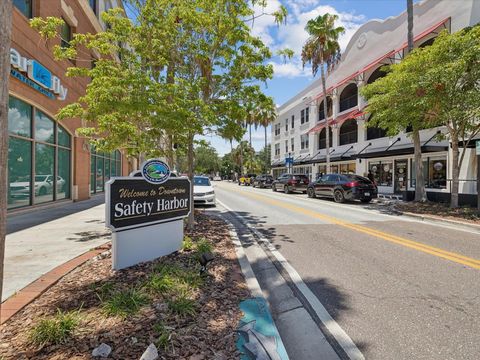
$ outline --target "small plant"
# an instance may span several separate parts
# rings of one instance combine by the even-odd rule
[[[196,306],[195,301],[191,299],[185,294],[180,294],[175,298],[167,300],[168,307],[172,312],[181,316],[188,316],[186,315],[192,316],[196,314]]]
[[[34,345],[42,347],[51,344],[62,344],[72,335],[80,320],[79,317],[79,311],[67,312],[62,312],[59,308],[56,315],[50,318],[45,318],[39,321],[31,331],[29,338]]]
[[[183,240],[182,246],[182,250],[185,251],[190,251],[194,249],[194,243],[191,237],[187,236],[185,236]]]
[[[177,285],[177,279],[171,275],[167,274],[161,274],[153,273],[145,285],[146,289],[150,292],[164,294],[171,292]]]
[[[196,244],[196,250],[198,254],[208,253],[212,253],[213,251],[213,245],[211,242],[204,238],[201,238]]]
[[[167,328],[161,321],[160,323],[156,323],[153,327],[153,329],[157,337],[156,346],[160,348],[162,348],[166,351],[168,347],[171,337],[171,333],[170,328]]]
[[[147,304],[148,299],[146,295],[141,291],[135,288],[125,290],[112,292],[107,298],[101,299],[103,303],[103,309],[104,313],[108,316],[118,316],[122,318],[125,318],[138,312],[140,308]]]
[[[113,283],[109,282],[105,282],[107,283],[97,284],[93,284],[92,287],[96,294],[98,298],[102,301],[108,297],[114,291],[114,287]]]

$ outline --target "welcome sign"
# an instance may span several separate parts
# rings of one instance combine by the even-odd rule
[[[150,183],[143,178],[115,178],[106,184],[107,188],[107,199],[108,209],[106,215],[106,223],[109,228],[117,231],[122,229],[126,229],[181,219],[189,215],[191,206],[190,191],[190,183],[189,178],[171,178],[159,185]]]

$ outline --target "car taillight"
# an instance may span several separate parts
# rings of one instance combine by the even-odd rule
[[[288,181],[289,186],[290,185],[297,184],[297,180],[296,179],[292,179]]]
[[[349,182],[345,184],[345,186],[350,187],[355,187],[359,185],[360,184],[356,181],[352,181],[354,182]]]

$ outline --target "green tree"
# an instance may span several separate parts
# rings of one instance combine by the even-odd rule
[[[263,163],[263,173],[267,173],[266,174],[270,173],[271,169],[270,159],[271,157],[271,144],[267,144],[266,146],[259,151],[257,155],[259,159],[259,161]],[[264,160],[267,159],[266,161]]]
[[[2,179],[0,186],[0,300],[2,297],[3,289],[4,261],[7,211],[7,182],[8,136],[8,109],[10,66],[10,47],[12,23],[12,0],[5,0],[0,3],[0,77],[2,80],[0,84],[0,179]],[[0,301],[0,310],[1,308],[1,299]]]
[[[98,148],[109,150],[117,148],[127,149],[131,154],[169,156],[174,144],[185,151],[188,165],[188,174],[192,179],[194,171],[194,150],[195,138],[216,127],[222,127],[222,121],[233,121],[241,110],[242,96],[255,82],[265,82],[273,76],[273,67],[265,62],[271,57],[271,52],[258,37],[253,36],[247,23],[261,16],[273,16],[278,23],[284,22],[286,14],[284,6],[272,14],[255,15],[251,7],[252,3],[267,6],[266,1],[218,0],[189,0],[178,2],[167,0],[129,0],[128,4],[135,19],[126,19],[120,9],[109,10],[101,16],[108,25],[107,31],[96,34],[75,34],[69,48],[55,47],[54,52],[58,59],[77,59],[81,65],[82,48],[101,55],[93,69],[78,66],[69,69],[68,75],[92,78],[86,94],[76,103],[68,106],[60,111],[59,118],[79,117],[91,124],[80,132],[89,137]],[[63,19],[33,19],[32,24],[46,38],[55,37]],[[189,228],[194,224],[192,211],[189,221]]]
[[[212,147],[209,143],[202,142],[200,145],[195,148],[195,172],[198,174],[204,174],[213,175],[220,171],[220,160],[216,149]]]
[[[323,96],[324,109],[327,109],[327,92],[325,74],[325,67],[330,68],[340,57],[340,46],[338,42],[339,37],[344,31],[344,27],[335,27],[335,22],[339,16],[326,13],[308,21],[305,29],[308,33],[309,37],[302,49],[302,59],[303,65],[310,63],[312,67],[312,73],[315,76],[320,68]],[[327,173],[330,172],[330,153],[329,148],[330,138],[328,121],[326,118],[326,165]]]

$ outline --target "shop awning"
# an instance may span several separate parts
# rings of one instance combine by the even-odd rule
[[[349,160],[353,160],[354,158],[349,155],[345,155],[338,154],[334,155],[330,155],[330,161],[331,163],[336,162]],[[323,156],[319,156],[305,162],[311,164],[326,163],[326,155],[321,155]]]
[[[271,165],[273,167],[280,167],[278,166],[283,165],[284,167],[285,161],[283,160],[278,160],[274,161]]]
[[[310,154],[304,154],[306,155],[301,155],[294,160],[294,164],[299,164],[304,163],[306,158],[310,156]]]
[[[367,149],[363,152],[359,154],[353,155],[354,158],[367,159],[371,158],[392,156],[399,155],[407,155],[414,154],[414,149],[413,142],[409,144],[402,144],[390,147],[372,148]],[[448,144],[444,143],[439,143],[437,144],[425,145],[421,147],[423,153],[427,153],[447,151],[448,149]]]
[[[322,129],[326,127],[326,122],[325,120],[321,120],[323,121],[319,123],[314,127],[307,132],[307,134],[313,133],[317,133],[321,131]],[[330,125],[332,122],[332,118],[331,118],[328,119]]]
[[[340,126],[346,121],[350,119],[354,119],[363,115],[364,115],[363,109],[361,110],[355,109],[339,116],[333,121],[331,122],[332,126],[334,124],[338,124],[338,126]]]

